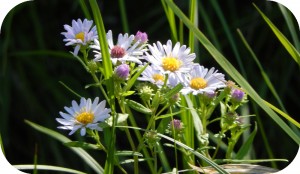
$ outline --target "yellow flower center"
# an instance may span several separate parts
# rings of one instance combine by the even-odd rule
[[[94,119],[94,114],[89,112],[83,112],[81,113],[76,116],[76,120],[81,123],[84,124],[92,123]]]
[[[151,77],[156,81],[154,82],[160,81],[164,81],[164,76],[160,74],[155,74]]]
[[[79,32],[81,33],[77,33],[75,36],[76,40],[77,39],[83,40],[81,41],[84,42],[84,36],[85,38],[84,32]]]
[[[168,70],[172,72],[173,72],[179,69],[182,63],[181,61],[176,58],[172,57],[165,57],[167,58],[163,58],[162,63],[162,65],[163,69],[167,71]]]
[[[205,79],[199,77],[197,78],[193,78],[190,82],[191,89],[192,88],[197,90],[201,89],[205,89],[203,88],[207,87],[207,83]]]

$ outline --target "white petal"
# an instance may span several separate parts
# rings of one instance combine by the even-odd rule
[[[69,120],[73,119],[73,116],[62,112],[59,112],[59,113],[64,119]]]
[[[61,124],[66,125],[70,125],[74,124],[74,121],[72,121],[60,118],[56,118],[57,119],[55,120]]]
[[[86,133],[86,128],[84,127],[82,127],[80,131],[81,136],[84,136]]]
[[[72,131],[68,134],[71,135],[75,132],[80,128],[83,126],[81,125],[75,125],[72,130]]]

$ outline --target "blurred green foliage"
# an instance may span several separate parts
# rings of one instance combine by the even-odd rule
[[[85,85],[91,82],[91,78],[78,62],[69,53],[70,49],[64,46],[62,34],[64,24],[70,24],[72,19],[83,18],[85,17],[79,1],[68,1],[54,0],[48,1],[36,0],[18,5],[6,17],[1,28],[0,45],[0,130],[6,157],[11,164],[33,164],[35,150],[37,146],[37,160],[39,164],[58,165],[83,171],[92,172],[72,151],[62,144],[34,130],[23,122],[26,119],[54,130],[58,125],[55,119],[64,106],[69,106],[71,100],[78,100],[78,97],[68,91],[59,81],[69,86],[79,94],[86,97],[93,97],[101,94],[93,88],[85,89]],[[299,110],[300,106],[299,93],[300,85],[299,68],[279,42],[251,3],[256,4],[294,45],[300,45],[297,41],[298,33],[291,33],[277,3],[258,0],[228,1],[215,1],[205,0],[198,1],[199,9],[198,23],[200,29],[243,75],[254,88],[264,99],[277,106],[279,105],[265,83],[255,62],[239,37],[237,31],[238,27],[254,51],[262,66],[272,82],[289,115],[299,122]],[[106,30],[111,29],[115,34],[127,31],[131,34],[135,34],[139,29],[148,33],[149,43],[153,43],[159,40],[164,43],[171,35],[167,19],[160,1],[142,1],[136,0],[124,1],[122,9],[119,5],[119,1],[99,1]],[[275,158],[285,158],[291,161],[298,150],[298,146],[260,109],[251,104],[248,112],[258,114],[252,121],[259,118],[263,124],[266,137]],[[254,142],[255,158],[269,158],[260,129]],[[201,64],[208,67],[215,66],[222,71],[202,46],[198,45],[197,55]],[[188,2],[176,0],[175,2],[184,12],[188,13]],[[120,9],[127,11],[128,27],[123,23]],[[120,141],[116,144],[122,147],[122,132],[117,137]],[[104,160],[101,152],[94,157],[100,161]],[[185,31],[184,44],[188,44],[188,31]],[[278,163],[279,168],[285,167],[288,163]],[[292,21],[299,32],[296,21],[292,16]],[[267,163],[263,165],[271,165]]]

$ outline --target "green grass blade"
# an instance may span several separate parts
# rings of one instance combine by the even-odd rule
[[[92,18],[88,8],[85,1],[87,0],[79,0],[79,3],[84,14],[87,19],[91,20]]]
[[[235,68],[211,43],[200,30],[193,25],[189,20],[173,2],[169,0],[165,0],[165,1],[168,5],[174,12],[183,22],[189,29],[193,31],[195,35],[202,44],[217,62],[236,82],[240,85],[253,100],[269,115],[278,125],[284,131],[298,144],[300,144],[300,138],[272,109],[268,107],[264,101],[256,92],[250,85]]]
[[[212,42],[216,47],[219,50],[221,50],[222,46],[220,45],[222,45],[218,39],[218,36],[216,34],[214,26],[213,28],[213,23],[214,19],[213,21],[210,16],[207,12],[205,7],[200,3],[202,2],[199,2],[200,6],[199,4],[199,14],[201,18],[202,18],[204,23],[203,26],[205,26],[206,29],[207,27],[207,32],[210,39],[211,37]]]
[[[120,9],[121,18],[123,31],[126,33],[129,33],[129,29],[127,16],[125,2],[124,0],[118,0]]]
[[[293,40],[293,42],[295,46],[298,51],[300,50],[300,43],[299,39],[297,35],[298,32],[298,28],[296,28],[292,19],[293,18],[291,12],[288,11],[287,8],[286,8],[282,5],[278,3],[279,8],[283,15],[288,27]]]
[[[198,12],[198,8],[197,4],[198,4],[196,0],[191,0],[190,3],[190,21],[196,25],[197,27],[198,20],[197,16]],[[195,39],[194,35],[192,31],[189,31],[189,47],[191,48],[191,52],[194,52],[195,50]]]
[[[38,170],[45,170],[49,171],[62,172],[78,174],[86,174],[86,173],[76,170],[63,167],[47,165],[36,165],[36,168]],[[25,165],[12,165],[19,170],[34,170],[35,166],[35,165],[27,164],[23,164]]]
[[[47,128],[39,125],[27,120],[25,120],[25,123],[29,125],[33,128],[40,132],[45,134],[63,143],[66,143],[71,141],[70,139],[61,134],[57,132]],[[92,156],[90,156],[87,152],[80,148],[69,148],[73,151],[83,159],[87,165],[88,165],[97,173],[103,173],[103,169]]]
[[[173,41],[177,42],[178,41],[177,30],[176,25],[175,16],[172,10],[167,7],[164,1],[165,0],[161,0],[161,2],[163,6],[164,10],[166,14],[166,16],[168,20],[170,28],[172,34],[171,36],[173,40]]]
[[[299,128],[300,128],[300,123],[295,120],[290,116],[276,107],[270,103],[266,101],[265,101],[268,106],[276,112],[285,118],[290,122]]]
[[[282,109],[285,111],[285,108],[280,98],[273,85],[271,81],[264,70],[258,59],[253,51],[247,42],[245,38],[241,32],[242,31],[238,30],[238,33],[246,47],[249,51],[257,65],[261,72],[263,78],[265,82],[274,96],[277,101]],[[271,108],[276,112],[285,118],[293,124],[300,128],[299,126],[300,124],[295,120],[287,114],[282,111],[269,103],[266,101],[265,101],[267,105]]]
[[[104,76],[106,87],[108,99],[108,102],[110,106],[112,112],[111,112],[113,115],[116,109],[115,107],[114,86],[114,82],[112,77],[113,73],[113,69],[111,60],[110,59],[110,54],[108,48],[108,46],[104,24],[102,18],[101,13],[96,0],[89,0],[90,6],[91,7],[94,19],[97,29],[102,56],[103,68],[103,74]],[[105,163],[105,173],[113,173],[114,169],[115,157],[114,152],[115,154],[115,124],[113,124],[112,127],[111,131],[107,131],[104,136],[109,145],[107,150],[111,153],[107,153],[107,159]],[[115,123],[115,121],[112,122]]]
[[[104,75],[105,79],[109,79],[112,75],[113,71],[112,67],[112,63],[110,59],[110,55],[108,49],[108,45],[106,37],[106,33],[100,10],[99,8],[96,0],[89,0],[93,15],[95,24],[96,24],[99,40],[102,56],[102,60],[104,68]]]
[[[269,26],[281,43],[288,52],[296,62],[300,67],[300,55],[298,51],[296,49],[288,40],[280,31],[271,21],[255,4],[253,4],[254,6],[263,18],[265,21]]]
[[[218,17],[222,25],[229,42],[229,43],[232,48],[234,55],[237,61],[241,71],[244,76],[246,76],[246,72],[244,66],[243,66],[241,58],[239,53],[238,50],[236,43],[234,40],[234,38],[230,31],[229,26],[227,22],[219,5],[216,0],[212,0],[210,1],[217,14]]]

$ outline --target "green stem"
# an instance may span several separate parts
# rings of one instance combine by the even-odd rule
[[[134,142],[128,129],[125,129],[125,132],[127,137],[132,150],[132,151],[136,151],[136,148]],[[120,108],[122,113],[126,113],[124,102],[124,97],[117,97]],[[138,168],[138,156],[136,155],[134,155],[134,174],[138,174],[139,173]],[[127,123],[126,121],[126,125],[127,127]]]
[[[134,132],[138,140],[139,144],[139,146],[137,148],[137,152],[141,151],[140,150],[140,148],[142,149],[143,153],[145,156],[145,158],[150,158],[150,155],[147,149],[145,148],[144,148],[139,147],[141,143],[144,139],[141,134],[138,130],[134,129]],[[127,105],[126,108],[126,113],[130,114],[129,115],[129,119],[130,123],[133,127],[138,127],[136,123],[132,113],[131,112],[130,108]],[[153,169],[153,165],[150,160],[148,160],[146,161],[152,173],[154,172]]]

